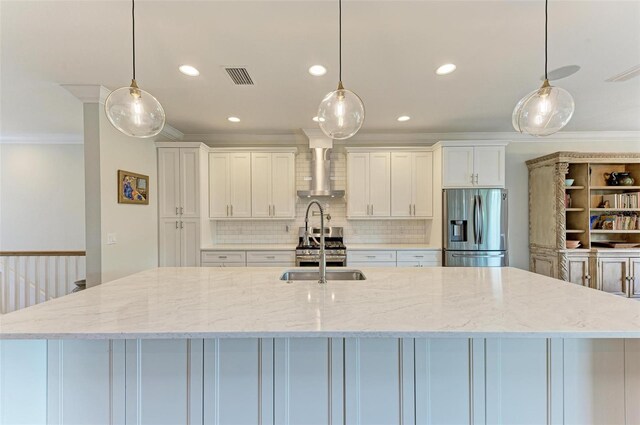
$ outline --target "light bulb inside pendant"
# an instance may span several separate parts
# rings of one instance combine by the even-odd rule
[[[327,94],[321,102],[319,107],[317,116],[319,125],[324,134],[333,139],[340,140],[347,139],[355,135],[362,126],[365,115],[364,105],[361,99],[353,92],[346,89],[340,84],[336,90]]]

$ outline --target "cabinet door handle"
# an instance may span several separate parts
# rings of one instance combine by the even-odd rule
[[[272,215],[275,217],[275,203],[272,207],[273,213]]]
[[[180,227],[181,229],[185,226],[183,226],[183,223],[184,222],[180,221]]]
[[[176,212],[174,213],[177,215],[179,215],[179,210],[177,206],[175,208]]]
[[[413,216],[416,216],[416,207],[414,203],[413,206]]]
[[[371,214],[373,217],[374,213],[374,204],[371,204]]]
[[[227,259],[227,256],[225,256],[219,255],[218,258],[221,259]]]
[[[180,214],[184,214],[183,213],[184,208],[182,207],[180,207]]]
[[[230,215],[233,216],[233,205],[230,205]]]
[[[228,218],[229,214],[229,205],[227,205],[226,208],[226,215]]]
[[[412,206],[413,205],[409,204],[409,214],[412,215]]]
[[[267,259],[275,259],[275,256],[266,256]]]
[[[367,255],[366,258],[376,258],[376,256],[374,255]]]
[[[178,221],[174,222],[176,223],[176,229],[178,229],[179,228],[178,223]]]

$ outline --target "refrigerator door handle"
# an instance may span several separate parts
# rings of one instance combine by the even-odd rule
[[[478,196],[474,194],[473,205],[473,221],[474,243],[478,245],[478,225],[479,227],[478,220]]]
[[[478,240],[478,244],[482,244],[483,242],[484,228],[485,217],[483,207],[482,195],[478,195],[478,207],[479,223]]]

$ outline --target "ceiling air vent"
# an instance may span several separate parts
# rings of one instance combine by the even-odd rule
[[[254,85],[254,83],[246,68],[234,67],[225,67],[226,71],[232,80],[236,85]]]
[[[606,79],[605,82],[621,82],[629,80],[635,77],[640,76],[640,65],[636,65],[625,71],[621,73]]]

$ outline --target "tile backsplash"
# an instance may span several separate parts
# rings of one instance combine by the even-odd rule
[[[346,220],[346,199],[321,199],[320,201],[331,218],[329,225],[344,228],[345,243],[426,243],[427,226],[428,220],[395,220],[391,219],[379,220]],[[308,200],[298,198],[296,204],[296,220],[272,220],[222,221],[215,221],[215,243],[297,243],[298,237],[298,228],[304,225],[304,217]],[[308,190],[310,181],[304,179],[310,176],[311,158],[311,152],[303,147],[296,156],[296,190]],[[332,166],[331,173],[334,189],[345,189],[346,183],[346,154],[343,149],[337,148],[332,151]],[[319,226],[319,217],[310,217],[310,225]]]

